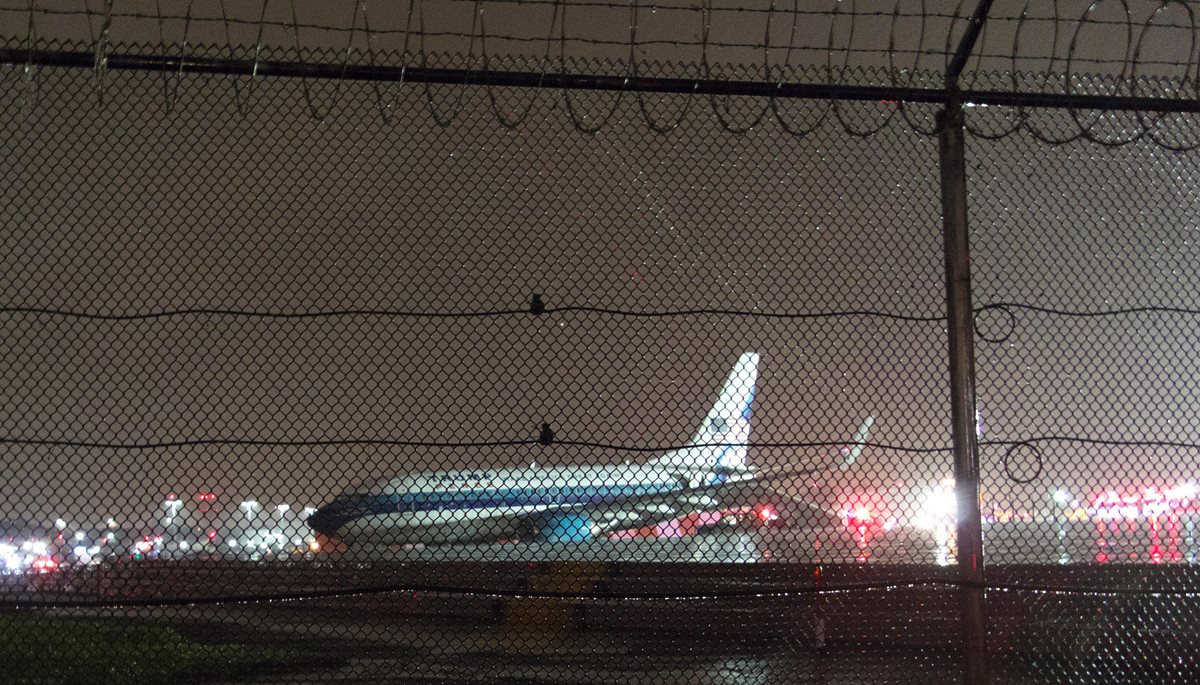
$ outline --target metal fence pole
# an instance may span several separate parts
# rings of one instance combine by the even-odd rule
[[[948,324],[955,485],[957,505],[957,559],[962,584],[960,590],[964,664],[963,682],[968,685],[988,684],[985,601],[983,587],[983,563],[982,518],[980,504],[980,472],[976,436],[975,371],[973,341],[974,332],[971,293],[963,107],[955,91],[940,116],[939,156],[940,160]]]

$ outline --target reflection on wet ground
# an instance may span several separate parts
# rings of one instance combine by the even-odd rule
[[[1082,563],[1187,564],[1195,563],[1199,552],[1196,531],[1198,518],[1196,514],[1169,513],[1160,516],[1073,521],[1063,519],[1037,522],[995,524],[985,527],[985,541],[989,557],[1000,563],[1043,563],[1078,564]]]
[[[545,542],[430,546],[366,547],[351,550],[344,558],[357,561],[477,561],[500,562],[576,561],[682,563],[921,564],[944,566],[954,563],[954,528],[945,525],[926,528],[853,524],[826,528],[771,528],[759,530],[715,530],[687,537],[642,538],[626,540],[596,539],[581,543]],[[1085,563],[1194,564],[1200,552],[1196,514],[1172,514],[1159,517],[1089,521],[1048,520],[1044,521],[993,523],[984,526],[985,543],[989,560],[997,564],[1074,564]]]

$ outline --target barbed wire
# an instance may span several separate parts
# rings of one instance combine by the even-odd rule
[[[561,447],[597,449],[620,452],[653,454],[696,449],[736,448],[773,449],[839,448],[846,446],[847,441],[750,442],[649,445],[627,445],[597,441],[530,438],[522,439],[468,441],[442,441],[364,438],[300,440],[281,440],[242,438],[207,438],[141,442],[113,442],[28,438],[2,436],[0,443],[20,447],[54,447],[140,451],[179,448],[225,446],[250,447],[331,447],[364,446],[405,447],[449,449],[510,447]],[[952,447],[919,447],[870,442],[863,442],[864,447],[899,453],[928,454],[948,452]],[[811,468],[781,475],[801,475],[812,473]],[[780,474],[770,469],[764,469],[773,477]]]
[[[273,319],[309,319],[349,317],[481,318],[569,313],[595,313],[619,316],[663,318],[687,316],[726,316],[798,320],[827,318],[872,317],[914,322],[946,322],[947,316],[918,316],[866,310],[823,312],[776,313],[741,310],[690,309],[653,312],[584,306],[546,307],[540,295],[532,298],[530,308],[466,312],[430,312],[387,310],[337,310],[298,312],[271,312],[229,309],[187,309],[127,314],[104,314],[45,308],[0,308],[0,314],[37,315],[112,322],[143,321],[186,316],[220,316]],[[748,447],[757,449],[841,447],[845,442],[771,442],[641,446],[581,440],[514,439],[471,441],[447,441],[343,438],[318,440],[270,440],[246,438],[199,438],[135,443],[28,438],[8,436],[0,438],[0,443],[16,446],[145,450],[209,446],[305,447],[362,446],[413,447],[447,449],[463,448],[555,446],[600,449],[633,453],[658,453],[692,448]],[[978,441],[979,448],[1006,447],[1000,463],[1004,477],[1015,484],[1030,484],[1044,475],[1044,455],[1038,444],[1048,442],[1073,442],[1087,445],[1200,449],[1200,444],[1181,441],[1109,439],[1080,436],[1046,435],[1013,440]],[[1104,318],[1149,313],[1200,316],[1200,309],[1151,305],[1093,310],[1071,310],[1024,303],[998,302],[977,307],[974,311],[976,335],[987,342],[1000,343],[1009,341],[1017,326],[1014,309],[1075,318]],[[1006,332],[998,337],[980,331],[979,315],[995,311],[1006,314]],[[948,452],[952,447],[917,447],[879,443],[863,443],[870,447],[898,453],[914,454]],[[1021,450],[1033,453],[1033,465],[1024,476],[1015,472],[1011,462]]]
[[[1024,131],[1047,144],[1062,145],[1081,138],[1106,146],[1122,146],[1143,140],[1172,151],[1189,151],[1200,145],[1196,101],[1175,97],[1184,93],[1176,83],[1147,77],[1137,87],[1087,79],[1090,89],[1116,88],[1137,94],[1136,103],[1120,105],[1131,112],[1121,131],[1106,135],[1097,124],[1111,128],[1112,113],[1104,113],[1112,98],[1082,95],[1077,87],[1069,97],[1060,93],[1014,93],[1016,101],[1033,103],[1001,106],[987,103],[1012,99],[1002,91],[964,91],[962,95],[967,104],[967,127],[974,136],[993,139]],[[837,70],[791,68],[792,79],[781,79],[782,67],[774,66],[775,77],[756,88],[767,101],[751,119],[756,126],[735,125],[729,120],[732,110],[724,96],[706,96],[715,123],[729,134],[742,134],[765,125],[767,111],[784,132],[801,139],[828,123],[830,110],[844,131],[858,136],[871,135],[893,124],[899,111],[910,129],[929,136],[938,132],[931,108],[928,115],[917,115],[921,108],[934,106],[944,95],[936,89],[911,89],[900,85],[914,80],[932,82],[932,72],[921,74],[852,68]],[[257,85],[265,74],[320,68],[333,77],[355,68],[340,58],[334,63],[269,61],[257,49],[252,62],[246,62],[244,71],[231,71],[235,112],[247,116]],[[430,84],[447,71],[412,67],[402,60],[398,78],[389,84],[390,102],[385,103],[382,85],[391,79],[368,79],[384,124],[392,124],[400,87],[421,83],[427,107],[437,107]],[[44,59],[59,63],[67,53],[20,49],[0,49],[0,60],[21,65],[25,87],[22,92],[25,114],[32,115],[41,96],[40,78]],[[512,119],[502,111],[494,87],[508,72],[458,70],[455,100],[460,106],[468,88],[486,87],[493,116],[505,127],[514,128],[526,121],[538,94],[531,95],[520,117]],[[665,134],[675,130],[694,109],[694,97],[683,102],[678,115],[667,126],[656,120],[645,104],[644,93],[670,81],[672,92],[699,91],[722,82],[699,78],[687,81],[656,79],[634,90],[639,93],[639,111],[649,130]],[[590,75],[576,66],[550,68],[544,59],[527,85],[559,90],[572,104],[567,113],[574,125],[581,121],[569,87],[558,86],[576,74],[591,84],[611,77]],[[164,65],[163,102],[169,110],[176,106],[180,77],[200,61],[199,55],[214,48],[190,45],[191,60],[173,59]],[[102,59],[87,58],[88,64],[97,64],[95,86],[98,103],[103,106],[103,85],[111,63],[146,64],[138,54],[104,49]],[[616,112],[624,86],[643,78],[645,63],[600,88],[616,91],[609,111]],[[817,102],[817,111],[800,115],[809,122],[799,126],[782,101],[802,98]],[[341,103],[345,91],[339,88],[328,99],[324,111],[311,107],[308,115],[318,121]],[[1065,119],[1054,126],[1045,126],[1046,107],[1067,111]],[[875,123],[864,127],[848,119],[850,110],[857,117],[875,111]],[[1014,76],[1023,82],[1048,84],[1052,81],[1034,73]],[[370,74],[387,70],[377,53],[372,53]],[[839,75],[843,78],[890,85],[857,85],[833,80]],[[1069,123],[1075,132],[1057,136],[1048,133]],[[598,133],[604,126],[576,125],[578,131]],[[208,59],[220,69],[242,62]],[[1146,92],[1165,93],[1170,98],[1143,97]],[[1090,112],[1091,122],[1080,117],[1080,112]],[[807,94],[781,97],[784,91]],[[996,83],[1011,76],[995,74]],[[495,63],[492,55],[477,57]],[[1149,116],[1137,107],[1156,112]],[[442,125],[450,123],[438,113]]]
[[[335,310],[312,312],[271,312],[225,309],[188,309],[132,314],[102,314],[55,309],[29,308],[1,308],[0,314],[45,315],[97,321],[141,321],[184,316],[229,316],[243,318],[289,319],[310,319],[355,316],[442,318],[479,318],[567,313],[593,313],[633,317],[728,316],[794,320],[855,317],[872,317],[915,322],[944,322],[946,316],[917,316],[865,310],[797,313],[776,313],[739,310],[700,309],[650,312],[584,306],[546,307],[539,296],[535,296],[529,309],[518,309],[466,312],[429,312],[386,310]],[[557,440],[552,443],[536,440],[439,441],[388,439],[270,440],[237,438],[192,439],[136,443],[59,440],[5,437],[0,443],[18,446],[39,446],[139,450],[205,446],[259,446],[282,447],[373,446],[444,448],[520,447],[555,444],[561,446],[641,453],[664,452],[694,447],[752,447],[756,449],[838,447],[845,443],[833,442],[718,443],[703,445],[632,446],[590,441]],[[1000,462],[1004,476],[1016,484],[1030,484],[1044,475],[1044,455],[1037,444],[1047,442],[1073,442],[1092,445],[1158,447],[1200,449],[1200,444],[1172,441],[1104,439],[1079,436],[1048,435],[1015,440],[979,441],[979,447],[1007,447]],[[1162,306],[1145,306],[1090,310],[1070,310],[1013,302],[998,302],[975,308],[976,335],[985,341],[999,343],[1009,341],[1017,325],[1013,309],[1077,318],[1102,318],[1143,313],[1200,315],[1200,309]],[[992,311],[1003,312],[1007,318],[1006,332],[998,337],[980,332],[979,316]],[[871,447],[901,453],[929,453],[950,451],[949,447],[922,448],[868,442]],[[1027,475],[1017,475],[1012,466],[1012,459],[1021,450],[1032,452],[1034,464]]]
[[[0,444],[18,447],[43,447],[137,451],[202,447],[275,447],[279,448],[360,446],[447,449],[513,447],[560,447],[596,449],[634,454],[657,454],[694,449],[739,448],[743,447],[757,450],[790,449],[844,448],[847,441],[791,441],[652,445],[630,445],[586,440],[524,439],[464,441],[411,440],[376,438],[347,438],[296,440],[281,440],[250,438],[203,438],[138,442],[96,441],[33,438],[2,436]],[[1117,439],[1064,435],[1046,435],[1012,440],[979,440],[977,448],[1006,447],[1000,461],[1003,477],[1016,484],[1025,485],[1039,481],[1045,473],[1045,456],[1039,445],[1050,442],[1064,442],[1103,447],[1146,447],[1200,450],[1200,443],[1184,441],[1148,439]],[[929,454],[952,453],[953,446],[922,447],[865,441],[862,447],[899,454]],[[755,479],[764,481],[817,473],[827,470],[818,467],[801,469],[764,468],[755,471]],[[1027,450],[1034,456],[1026,475],[1018,474],[1011,463],[1019,450]]]
[[[222,17],[184,14],[180,15],[127,12],[113,12],[112,18],[144,21],[169,22],[181,22],[186,25],[208,23],[232,26],[272,26],[292,33],[294,29],[332,32],[353,37],[356,31],[343,27],[296,21],[277,24],[233,17]],[[468,39],[481,37],[495,41],[519,43],[541,43],[546,39],[540,36],[505,33],[484,33],[426,29],[419,32],[427,38],[448,39]],[[706,43],[709,48],[776,49],[790,49],[806,51],[825,51],[829,46],[818,43],[806,44],[784,43],[780,44],[760,41],[710,40]],[[628,47],[630,40],[595,38],[582,34],[564,34],[557,40],[571,44],[610,47]],[[693,40],[658,38],[638,38],[633,41],[637,47],[697,47],[702,45]],[[915,50],[860,47],[853,50],[857,54],[942,54]],[[372,29],[370,35],[375,37],[392,35],[407,36],[413,32],[410,27],[402,29]],[[80,10],[44,11],[39,10],[34,15],[91,16],[91,13]],[[28,8],[7,7],[0,6],[0,13],[29,14]],[[996,53],[991,57],[1008,58],[1009,53]],[[563,3],[551,3],[557,8]],[[170,44],[163,38],[163,45]],[[411,5],[417,7],[419,0]],[[1120,60],[1111,60],[1115,65]],[[718,13],[725,10],[715,9]]]
[[[846,310],[811,312],[769,312],[750,310],[702,308],[663,310],[631,310],[581,305],[549,307],[535,305],[526,309],[503,309],[457,312],[410,311],[379,309],[359,309],[287,312],[210,308],[184,309],[125,314],[107,314],[48,308],[12,307],[0,308],[0,315],[11,314],[47,316],[100,321],[138,321],[191,316],[223,316],[243,318],[280,319],[305,319],[351,317],[458,319],[584,313],[637,318],[662,318],[710,316],[791,320],[860,317],[868,317],[911,322],[930,322],[947,320],[945,315],[912,315],[873,310]]]
[[[706,2],[698,5],[667,7],[657,4],[644,6],[635,1],[620,3],[568,2],[553,0],[544,2],[513,2],[513,6],[548,6],[556,17],[569,8],[597,7],[624,12],[682,12],[698,16],[701,24],[712,23],[704,17],[716,14],[762,14],[766,31],[762,42],[720,41],[702,35],[699,39],[638,38],[635,24],[629,24],[629,39],[610,39],[564,34],[561,39],[582,45],[607,46],[660,46],[718,48],[764,48],[853,52],[857,54],[918,54],[945,56],[953,53],[949,38],[937,48],[906,50],[895,45],[897,23],[910,19],[922,19],[920,33],[924,33],[928,21],[935,20],[953,26],[963,19],[962,2],[954,13],[931,10],[924,6],[917,12],[902,10],[903,2],[896,2],[891,10],[861,10],[853,6],[848,12],[836,2],[832,9],[819,10],[803,9],[795,1],[789,10],[773,2],[768,8],[718,7]],[[193,24],[215,24],[225,26],[228,41],[230,26],[249,26],[258,29],[257,46],[261,46],[262,30],[265,26],[282,29],[293,35],[300,29],[346,35],[351,44],[356,34],[365,33],[369,42],[371,36],[409,35],[413,29],[407,20],[402,28],[372,28],[360,30],[357,26],[357,14],[366,12],[366,4],[355,4],[352,19],[345,25],[301,21],[294,11],[286,21],[268,20],[265,11],[271,2],[264,2],[258,19],[231,16],[225,9],[223,0],[219,0],[220,14],[193,12],[193,2],[189,2],[184,14],[163,12],[160,3],[156,3],[157,12],[118,11],[108,6],[100,16],[112,21],[182,22],[186,28]],[[1092,8],[1074,22],[1076,39],[1084,26],[1117,26],[1128,29],[1128,44],[1121,58],[1090,57],[1085,61],[1096,64],[1126,64],[1141,51],[1134,49],[1133,32],[1139,33],[1138,45],[1150,29],[1185,29],[1195,32],[1195,22],[1189,5],[1174,0],[1161,3],[1140,22],[1131,16],[1122,22],[1095,16]],[[795,43],[796,31],[790,31],[788,43],[772,44],[770,27],[776,17],[791,17],[794,23],[802,18],[823,17],[835,21],[840,17],[848,17],[850,22],[845,45]],[[1059,17],[1039,17],[1030,15],[1027,7],[1017,16],[993,16],[988,20],[993,24],[1014,23],[1014,50],[994,53],[976,53],[976,57],[1007,59],[1020,56],[1019,46],[1022,30],[1026,25],[1051,24],[1056,27],[1070,22]],[[39,7],[34,0],[23,6],[0,6],[0,13],[48,16],[87,18],[90,40],[95,40],[91,23],[96,14],[86,3],[84,9]],[[855,46],[852,41],[856,21],[890,19],[889,45],[885,47]],[[475,38],[481,35],[472,28],[471,32],[422,30],[422,35],[432,38]],[[488,37],[509,42],[542,42],[543,36],[496,33]],[[1175,7],[1185,8],[1188,21],[1158,22],[1159,16]],[[1180,65],[1186,62],[1150,59],[1145,64]],[[409,5],[409,14],[419,5],[424,6],[429,0],[413,0]],[[1073,44],[1065,57],[1069,60],[1081,49]],[[440,0],[454,4],[466,4],[474,0]],[[159,34],[162,47],[169,46],[164,36]]]
[[[712,316],[791,320],[863,317],[912,322],[936,322],[948,320],[946,315],[920,315],[865,309],[834,310],[806,312],[780,312],[702,307],[658,310],[640,310],[584,305],[547,306],[541,295],[535,295],[526,308],[461,311],[434,311],[386,309],[342,309],[291,311],[278,311],[226,308],[189,308],[127,313],[106,313],[43,307],[0,307],[0,315],[22,315],[45,316],[97,321],[130,322],[182,317],[206,316],[271,319],[307,319],[357,317],[452,319],[487,318],[513,316],[582,313],[635,318],[662,318]],[[1174,314],[1200,317],[1200,308],[1159,305],[1146,305],[1090,310],[1074,310],[1026,303],[1004,301],[974,307],[976,334],[984,341],[998,343],[1007,341],[1015,330],[1016,317],[1012,309],[1072,318],[1103,318],[1142,314]],[[1000,337],[980,332],[979,316],[997,311],[1005,316],[1007,332]]]
[[[349,26],[309,21],[271,21],[232,16],[162,12],[122,11],[115,10],[111,12],[112,19],[190,22],[256,27],[261,23],[281,29],[301,28],[338,34],[355,33]],[[773,5],[766,8],[722,6],[709,6],[709,10],[724,15],[763,15],[767,17],[786,16],[800,18],[827,17],[846,12],[837,8],[825,10],[804,9],[794,2],[790,10]],[[892,10],[852,10],[854,19],[915,19],[961,21],[966,19],[965,14],[925,9],[919,12],[901,10],[902,2],[897,2]],[[489,0],[489,5],[510,5],[514,7],[548,7],[556,10],[564,7],[602,9],[624,12],[630,10],[631,2],[593,2],[569,0]],[[38,6],[35,0],[32,6],[0,5],[0,12],[48,16],[93,18],[97,14],[89,9],[74,9]],[[1081,23],[1091,26],[1125,27],[1151,24],[1154,14],[1176,6],[1191,10],[1191,4],[1177,0],[1168,0],[1159,4],[1150,17],[1140,22],[1134,20],[1122,21],[1087,16]],[[1070,21],[1061,18],[1032,16],[1026,14],[988,17],[992,23],[1018,22],[1024,25],[1061,25]],[[676,12],[698,15],[705,12],[704,5],[671,6],[658,3],[646,3],[643,8],[652,12]],[[574,38],[582,42],[600,45],[625,45],[626,41],[607,39],[591,39],[581,35]],[[405,29],[375,28],[372,33],[380,36],[405,34]],[[662,44],[689,46],[699,46],[696,41],[662,39]],[[428,34],[432,36],[469,37],[465,33],[448,31]],[[505,38],[515,41],[539,41],[539,38],[513,34]],[[1165,28],[1193,28],[1190,23],[1152,24]],[[477,0],[436,0],[448,4],[474,4]],[[753,43],[728,43],[732,47],[759,47]],[[409,5],[416,5],[423,0],[416,0]]]
[[[1104,318],[1125,316],[1137,314],[1175,314],[1189,316],[1200,316],[1200,308],[1194,308],[1159,305],[1148,305],[1089,310],[1075,310],[1014,302],[996,302],[975,308],[975,328],[977,336],[986,342],[998,344],[1008,342],[1016,331],[1017,319],[1013,310],[1018,310],[1071,318]],[[991,312],[998,312],[1004,316],[1003,335],[989,334],[981,332],[980,317]]]
[[[1067,442],[1090,446],[1115,447],[1146,447],[1200,450],[1200,443],[1181,441],[1145,439],[1114,439],[1058,435],[1046,435],[1014,440],[980,441],[979,447],[1007,447],[1001,457],[1000,463],[1002,475],[1010,482],[1020,485],[1026,485],[1039,481],[1045,474],[1045,455],[1039,444],[1053,442]],[[1015,458],[1022,450],[1032,455],[1031,463],[1025,470],[1024,476],[1016,471],[1013,465]]]
[[[889,67],[882,76],[891,86],[938,79],[935,71],[917,77],[923,56],[949,56],[955,27],[963,20],[963,2],[952,12],[932,11],[921,2],[920,11],[909,11],[897,0],[890,11],[858,9],[856,2],[823,10],[803,9],[794,1],[790,9],[773,2],[766,8],[723,8],[706,1],[697,6],[643,6],[635,0],[623,3],[574,3],[557,0],[536,3],[552,8],[548,30],[542,35],[487,34],[482,5],[473,3],[470,31],[432,31],[424,24],[427,0],[410,1],[403,28],[387,29],[368,20],[366,3],[356,3],[346,26],[301,21],[293,1],[289,20],[268,22],[266,1],[257,20],[231,16],[219,0],[220,16],[194,12],[190,1],[184,14],[167,14],[157,2],[155,12],[114,12],[111,1],[104,4],[99,37],[93,31],[93,10],[86,2],[83,10],[10,6],[0,7],[0,12],[28,14],[28,25],[24,39],[27,79],[31,81],[36,30],[34,14],[57,14],[87,17],[89,39],[94,45],[97,92],[102,99],[107,57],[114,49],[109,38],[114,20],[157,20],[160,43],[152,49],[163,55],[178,53],[176,75],[165,82],[167,110],[173,109],[188,49],[190,27],[197,22],[222,23],[228,49],[232,48],[231,25],[256,26],[251,88],[264,50],[263,29],[268,25],[288,29],[296,56],[307,62],[300,30],[340,32],[346,36],[346,46],[337,59],[342,76],[325,111],[317,111],[306,79],[300,82],[313,119],[322,120],[339,99],[341,81],[355,54],[355,35],[365,34],[367,64],[378,65],[375,38],[392,34],[404,35],[400,64],[410,63],[410,39],[415,31],[420,46],[417,62],[426,67],[430,61],[426,39],[453,38],[468,40],[463,81],[454,98],[454,109],[459,108],[475,61],[474,48],[478,39],[485,69],[494,63],[487,40],[545,43],[540,72],[570,72],[567,44],[619,46],[627,50],[628,59],[614,71],[630,78],[646,73],[640,51],[654,46],[699,47],[699,66],[705,80],[715,75],[711,51],[718,48],[762,50],[761,79],[785,84],[794,54],[825,54],[824,65],[808,64],[818,70],[816,82],[848,86],[851,74],[865,75],[849,68],[849,55],[887,55]],[[1014,93],[1028,83],[1019,77],[1022,41],[1026,25],[1051,22],[1055,44],[1061,27],[1074,28],[1066,54],[1049,53],[1048,72],[1061,61],[1060,90],[1067,99],[1095,90],[1134,97],[1149,92],[1154,97],[1186,101],[1200,83],[1200,56],[1195,56],[1196,21],[1190,4],[1167,1],[1136,17],[1126,6],[1123,20],[1105,19],[1092,3],[1072,24],[1055,9],[1053,17],[1034,16],[1027,1],[1017,15],[994,15],[984,24],[979,48],[971,57],[978,68],[966,76],[971,85],[994,77],[981,70],[988,59],[1012,62],[1007,79]],[[1096,128],[1105,119],[1081,107],[1067,107],[1077,132],[1055,137],[1033,123],[1025,107],[1018,107],[997,130],[968,120],[972,134],[993,139],[1025,129],[1045,143],[1060,144],[1083,138],[1101,145],[1118,146],[1145,139],[1170,150],[1190,150],[1200,143],[1200,132],[1190,131],[1194,117],[1187,117],[1188,131],[1181,131],[1177,116],[1136,114],[1131,131],[1110,135]],[[850,120],[844,103],[833,97],[808,126],[797,127],[783,117],[775,94],[768,94],[767,103],[739,125],[730,121],[729,99],[709,94],[710,111],[720,127],[735,135],[760,127],[769,111],[787,134],[806,136],[827,120],[830,109],[844,130],[856,136],[870,135],[889,125],[898,113],[916,131],[935,133],[935,124],[914,118],[910,105],[902,101],[882,102],[883,109],[866,125]],[[627,12],[628,33],[626,39],[602,39],[568,34],[568,8],[600,7]],[[699,39],[645,39],[638,34],[642,10],[689,12],[699,18]],[[762,41],[719,41],[712,35],[713,15],[728,12],[764,14]],[[1143,48],[1151,31],[1188,30],[1191,45],[1187,53],[1173,59],[1148,57]],[[1079,54],[1089,42],[1081,39],[1090,27],[1124,27],[1125,47],[1111,56]],[[891,20],[887,46],[855,45],[858,22],[884,18]],[[618,89],[608,113],[591,125],[582,123],[569,91],[563,89],[568,117],[580,132],[597,133],[620,106],[624,90]],[[799,19],[814,16],[831,19],[824,43],[797,43]],[[690,99],[673,122],[665,126],[652,117],[639,90],[638,106],[649,128],[663,134],[675,129],[691,109]],[[1012,24],[1012,50],[987,52],[996,25]],[[900,23],[920,18],[916,49],[899,46]],[[926,43],[925,36],[931,20],[948,22],[945,44]],[[1095,67],[1119,66],[1116,72],[1098,76],[1110,82],[1097,84],[1095,76],[1077,73],[1080,62]],[[491,86],[487,87],[493,110],[501,124],[512,128],[527,117],[535,96],[516,123],[502,115]],[[183,21],[183,39],[177,47],[166,40],[165,22]],[[443,127],[451,122],[437,111],[429,82],[425,82],[425,97],[431,118]],[[786,43],[772,43],[773,25],[790,16],[791,25]],[[1171,67],[1182,70],[1176,79],[1145,73],[1148,67]],[[558,64],[551,68],[551,43],[559,43]],[[772,64],[771,50],[784,50],[783,64]],[[896,57],[913,57],[912,64],[897,68]],[[244,108],[240,92],[234,94],[240,113]],[[37,88],[27,87],[30,99],[36,97]],[[377,101],[384,101],[376,83]],[[1182,6],[1182,17],[1171,11]],[[835,68],[835,54],[843,55]],[[839,33],[839,22],[849,24]]]

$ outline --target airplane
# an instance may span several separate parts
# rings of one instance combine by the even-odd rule
[[[504,541],[584,541],[597,536],[676,519],[696,512],[715,512],[742,505],[758,496],[771,472],[748,466],[747,458],[760,355],[750,351],[740,356],[699,429],[686,446],[641,464],[545,466],[486,470],[477,469],[419,472],[348,490],[315,511],[307,520],[323,549],[362,545],[438,544]],[[839,451],[837,469],[848,469],[863,451],[873,418],[869,416],[848,446]],[[788,476],[828,469],[828,464],[786,472]]]

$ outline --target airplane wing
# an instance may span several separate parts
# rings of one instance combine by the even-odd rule
[[[753,469],[744,466],[717,472],[720,477],[700,479],[705,482],[690,483],[685,473],[680,472],[681,488],[676,492],[644,499],[633,498],[600,513],[613,523],[633,522],[641,526],[650,525],[695,512],[724,510],[764,504],[785,508],[788,519],[799,525],[827,525],[838,518],[835,508],[780,488],[780,481],[831,471],[845,471],[852,467],[865,449],[874,417],[869,415],[859,427],[849,442],[838,450],[835,464],[817,463],[804,467],[782,467],[774,469]]]

